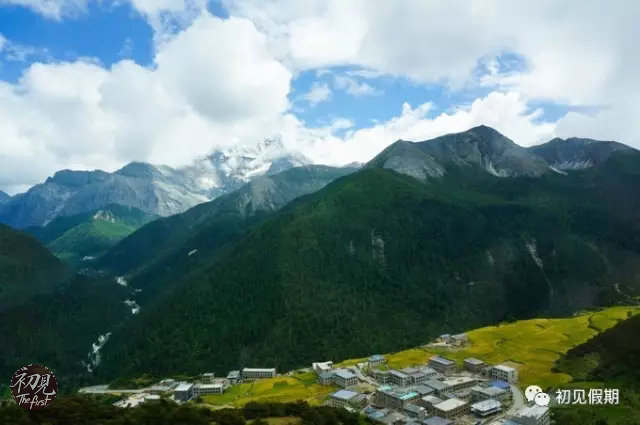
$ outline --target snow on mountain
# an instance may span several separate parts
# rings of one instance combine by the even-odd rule
[[[188,166],[177,168],[140,162],[133,162],[112,173],[101,171],[81,171],[63,170],[22,194],[16,195],[0,205],[0,222],[19,228],[46,224],[56,217],[78,214],[99,209],[108,204],[118,204],[137,208],[145,212],[165,216],[182,212],[194,206],[235,190],[257,176],[276,173],[294,167],[310,164],[310,160],[298,153],[287,151],[280,139],[267,139],[253,146],[239,146],[215,151],[209,156],[198,159]]]

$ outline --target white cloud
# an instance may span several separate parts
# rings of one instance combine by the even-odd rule
[[[557,135],[615,139],[640,146],[640,105],[635,97],[640,91],[640,57],[637,53],[639,2],[623,0],[605,8],[595,0],[520,2],[505,0],[435,2],[420,0],[328,0],[229,0],[226,5],[232,19],[215,19],[204,10],[205,0],[128,0],[154,28],[154,64],[146,68],[126,59],[108,68],[89,60],[31,65],[17,84],[0,83],[0,187],[9,189],[35,183],[61,167],[111,169],[134,159],[179,165],[220,145],[252,142],[280,132],[287,144],[320,162],[344,163],[368,159],[397,138],[420,140],[480,124],[491,125],[523,145],[538,143]],[[354,95],[380,94],[372,80],[381,76],[405,79],[420,85],[445,85],[452,91],[489,87],[493,93],[434,117],[432,105],[405,106],[399,116],[364,129],[354,129],[352,122],[339,118],[320,128],[308,128],[293,114],[288,101],[292,76],[314,68],[323,79],[304,95],[310,103],[325,101],[335,89]],[[0,4],[23,5],[54,20],[85,12],[89,0],[0,0]],[[597,114],[570,113],[556,123],[540,122],[540,111],[528,111],[529,101],[600,107]],[[501,72],[498,57],[512,51],[528,64],[524,70]],[[0,41],[0,47],[6,55],[8,43]],[[334,66],[346,66],[347,71],[334,71]],[[478,77],[479,65],[488,73]]]
[[[471,105],[458,108],[448,113],[442,113],[434,117],[428,116],[433,107],[429,102],[415,107],[405,103],[400,115],[371,127],[348,131],[344,136],[336,136],[336,131],[351,127],[347,120],[344,126],[337,125],[342,119],[322,128],[306,128],[291,115],[283,124],[283,140],[295,145],[306,155],[321,163],[336,164],[344,164],[355,161],[368,161],[390,144],[399,139],[415,141],[422,141],[448,133],[464,131],[472,127],[483,124],[491,126],[513,140],[523,145],[533,145],[553,138],[555,133],[555,124],[538,122],[539,111],[529,111],[526,100],[517,93],[493,92],[483,98],[476,99]]]
[[[381,90],[379,90],[364,82],[359,82],[355,79],[350,77],[344,76],[336,76],[334,80],[336,87],[347,92],[349,94],[357,97],[362,96],[378,96],[383,94]]]
[[[312,106],[325,101],[329,100],[331,96],[331,90],[328,84],[324,83],[314,82],[311,87],[309,91],[303,96]]]
[[[10,190],[40,181],[58,169],[67,168],[90,169],[94,168],[113,169],[132,160],[142,160],[173,165],[182,165],[218,146],[257,141],[275,130],[288,106],[291,73],[267,54],[264,38],[249,21],[242,19],[222,20],[204,13],[190,27],[159,46],[153,68],[142,67],[129,60],[124,60],[107,69],[99,64],[86,61],[32,64],[17,84],[0,83],[0,161],[0,186]]]
[[[637,53],[638,25],[640,2],[630,0],[618,2],[604,9],[601,2],[593,0],[515,2],[507,0],[467,1],[382,0],[374,2],[356,0],[348,2],[316,0],[273,0],[265,6],[263,0],[230,0],[225,3],[232,14],[249,17],[267,34],[273,51],[294,69],[349,65],[388,75],[405,77],[424,84],[445,84],[455,90],[484,83],[508,91],[520,92],[527,99],[579,105],[608,106],[604,112],[593,117],[569,115],[560,128],[579,132],[578,120],[601,136],[616,137],[640,147],[640,121],[629,116],[638,116],[640,109],[635,93],[640,92],[640,57]],[[504,52],[515,52],[529,65],[525,71],[500,74],[494,66],[494,74],[479,80],[475,72],[480,60],[490,66]]]
[[[86,12],[89,0],[0,0],[0,5],[19,6],[28,8],[50,19],[59,20],[65,17],[74,16]]]
[[[133,41],[130,37],[127,37],[124,42],[123,45],[118,53],[118,56],[126,58],[131,56],[133,53],[134,46]]]

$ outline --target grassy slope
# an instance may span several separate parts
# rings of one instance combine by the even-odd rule
[[[103,252],[127,236],[135,231],[138,228],[125,222],[116,222],[114,223],[102,220],[91,220],[91,221],[83,223],[67,231],[58,238],[51,242],[48,246],[56,255],[63,259],[76,260],[88,255],[96,256]]]
[[[640,307],[613,307],[593,313],[588,313],[571,318],[549,319],[535,319],[481,328],[467,332],[473,344],[458,351],[438,349],[418,348],[391,354],[388,359],[389,365],[396,368],[403,367],[413,364],[425,363],[432,355],[439,354],[455,360],[461,365],[463,360],[468,357],[476,357],[490,364],[510,362],[518,368],[520,376],[520,386],[524,388],[529,385],[535,384],[545,388],[555,387],[570,382],[572,378],[569,374],[552,370],[557,360],[570,349],[583,343],[598,333],[611,327],[632,315],[640,314]]]
[[[77,262],[87,255],[97,257],[155,217],[135,208],[113,204],[106,206],[95,211],[69,216],[59,216],[45,226],[25,229],[25,231],[32,234],[56,254],[59,258],[72,262]],[[104,218],[96,218],[98,213]]]
[[[337,389],[336,387],[319,385],[316,381],[316,377],[315,373],[310,372],[288,376],[284,376],[248,383],[244,383],[234,386],[223,395],[215,395],[203,396],[203,400],[208,404],[241,407],[252,401],[267,402],[291,402],[299,400],[306,400],[312,405],[318,405],[322,403],[326,397]]]

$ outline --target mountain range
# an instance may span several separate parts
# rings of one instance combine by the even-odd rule
[[[637,219],[640,200],[631,195],[640,189],[640,152],[617,143],[577,139],[555,140],[540,146],[524,149],[491,128],[484,126],[422,142],[397,141],[360,169],[315,166],[293,167],[272,175],[265,166],[241,188],[175,215],[151,221],[112,246],[82,276],[104,283],[79,286],[92,289],[83,302],[106,311],[111,301],[113,313],[99,323],[86,317],[86,326],[67,316],[47,332],[57,335],[52,363],[70,371],[83,345],[89,349],[99,335],[111,335],[100,351],[101,363],[90,373],[77,371],[82,380],[106,380],[145,373],[158,376],[214,370],[217,374],[244,366],[267,365],[288,369],[322,358],[342,359],[418,345],[443,332],[455,332],[508,320],[547,315],[567,315],[584,308],[628,301],[640,293],[640,226]],[[15,346],[26,346],[19,332],[0,331]],[[74,336],[55,331],[59,326],[74,327]],[[74,347],[74,355],[63,356],[65,344]],[[134,300],[138,310],[120,310]],[[61,291],[55,305],[66,305]],[[15,365],[9,355],[5,365],[8,370]]]
[[[308,164],[309,160],[300,154],[287,152],[279,139],[268,139],[251,147],[235,147],[225,150],[219,150],[182,168],[174,168],[138,162],[131,163],[112,173],[101,171],[79,171],[65,170],[57,172],[43,183],[34,186],[25,193],[16,195],[0,204],[0,221],[15,228],[45,225],[58,216],[68,216],[94,211],[111,204],[133,207],[152,215],[167,216],[185,211],[189,208],[239,188],[254,177],[264,174],[272,174],[294,167]]]

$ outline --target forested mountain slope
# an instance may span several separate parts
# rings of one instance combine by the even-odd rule
[[[640,200],[628,195],[640,190],[640,157],[636,151],[615,153],[599,166],[566,175],[551,171],[540,174],[521,173],[508,179],[474,163],[449,164],[435,185],[370,164],[369,168],[338,180],[312,195],[298,199],[252,230],[215,261],[205,261],[179,280],[171,293],[154,301],[106,346],[100,376],[146,372],[161,374],[179,370],[194,372],[205,369],[224,370],[261,363],[287,369],[320,358],[344,358],[419,344],[440,332],[467,329],[507,319],[570,313],[576,309],[619,300],[614,284],[631,294],[639,283],[640,228],[636,218]]]
[[[45,293],[51,291],[58,283],[69,275],[69,271],[67,267],[33,237],[21,232],[0,224],[0,311],[11,304],[17,304],[37,293]]]

